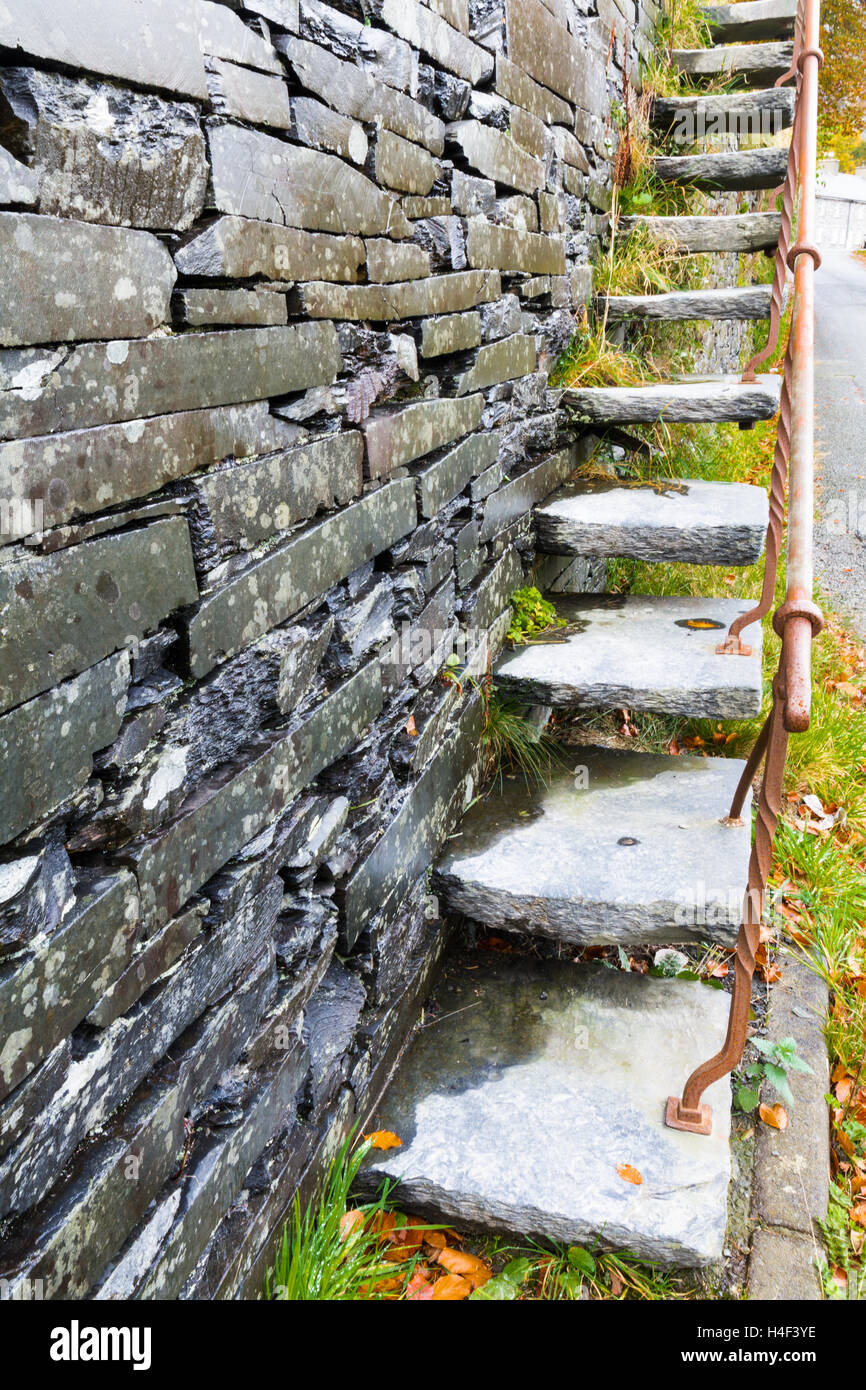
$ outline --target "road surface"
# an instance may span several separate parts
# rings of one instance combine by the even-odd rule
[[[815,568],[818,585],[836,610],[849,618],[854,629],[866,640],[866,259],[837,248],[822,248],[823,263],[816,275],[816,343],[815,347],[817,518],[815,537]]]

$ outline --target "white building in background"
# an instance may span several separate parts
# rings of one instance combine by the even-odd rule
[[[838,160],[826,159],[821,161],[818,171],[816,209],[816,239],[819,247],[837,246],[852,250],[866,246],[866,166],[859,166],[855,174],[840,174]]]

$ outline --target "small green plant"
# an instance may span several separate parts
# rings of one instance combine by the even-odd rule
[[[543,597],[535,586],[526,586],[515,591],[511,598],[513,615],[506,639],[517,645],[525,644],[541,633],[550,629],[565,626],[565,620],[558,617],[554,605]]]
[[[739,1109],[748,1112],[756,1109],[760,1100],[760,1085],[763,1080],[768,1081],[783,1101],[791,1107],[795,1102],[788,1081],[788,1071],[796,1071],[812,1074],[812,1069],[797,1053],[797,1045],[794,1038],[788,1037],[773,1043],[761,1038],[753,1038],[752,1043],[761,1055],[759,1060],[747,1065],[744,1070],[751,1083],[739,1087],[735,1096],[735,1102]]]
[[[365,1141],[354,1147],[351,1135],[334,1159],[320,1201],[308,1203],[303,1212],[296,1193],[292,1220],[285,1225],[274,1268],[267,1278],[266,1295],[269,1299],[287,1301],[336,1301],[383,1297],[376,1290],[376,1285],[411,1275],[414,1259],[401,1264],[384,1260],[380,1240],[381,1220],[387,1210],[387,1184],[376,1202],[356,1208],[362,1216],[346,1223],[350,1189],[372,1144]]]
[[[861,1266],[854,1263],[853,1240],[855,1228],[851,1219],[852,1199],[838,1183],[830,1182],[828,1209],[826,1219],[818,1221],[826,1249],[826,1258],[822,1252],[817,1261],[825,1297],[832,1300],[852,1299],[856,1300],[866,1298],[866,1277]]]

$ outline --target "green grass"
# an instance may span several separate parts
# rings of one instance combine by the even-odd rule
[[[359,1207],[364,1222],[347,1231],[344,1224],[352,1185],[371,1145],[366,1141],[354,1147],[351,1137],[342,1147],[332,1165],[320,1200],[308,1203],[302,1212],[296,1193],[292,1220],[285,1225],[274,1268],[267,1280],[266,1297],[283,1301],[339,1301],[363,1299],[378,1300],[393,1290],[381,1287],[397,1280],[402,1287],[410,1277],[415,1260],[398,1263],[384,1260],[379,1231],[381,1219],[390,1208],[387,1186],[376,1201]]]

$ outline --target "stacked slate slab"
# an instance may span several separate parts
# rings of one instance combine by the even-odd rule
[[[658,4],[581,6],[570,0],[377,0],[368,8],[306,0],[105,0],[97,9],[84,0],[7,0],[0,8],[0,841],[0,1205],[3,1290],[48,1298],[256,1297],[286,1211],[385,1087],[430,985],[447,933],[428,891],[429,865],[475,792],[482,711],[476,688],[503,645],[511,597],[536,560],[529,513],[591,457],[596,440],[582,422],[565,419],[546,379],[592,292],[591,255],[609,225],[612,104],[651,46]],[[599,586],[600,566],[575,561],[567,547],[543,560],[560,592]],[[469,678],[459,687],[438,677],[454,650]]]

